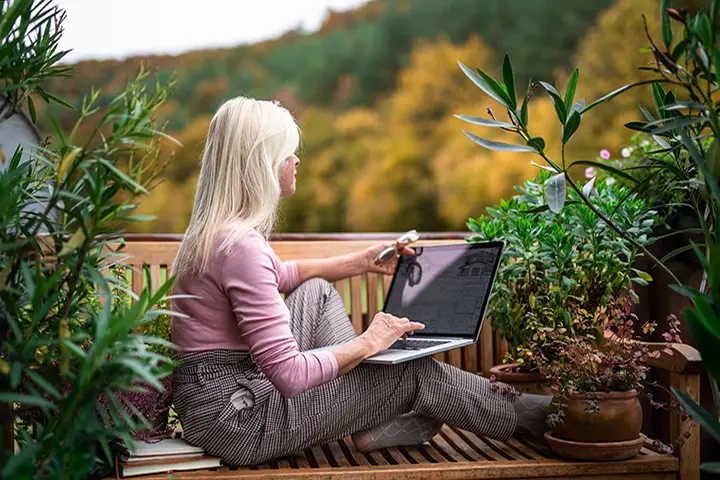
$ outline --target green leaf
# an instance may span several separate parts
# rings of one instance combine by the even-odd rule
[[[693,249],[692,245],[685,245],[674,250],[664,256],[660,259],[660,263],[664,263],[669,260],[685,252],[689,251]]]
[[[682,142],[688,152],[689,152],[690,156],[706,177],[711,180],[705,182],[709,187],[716,202],[720,202],[720,188],[717,182],[712,181],[712,175],[697,147],[687,134],[685,131],[681,131],[680,137],[681,135]]]
[[[56,406],[50,402],[41,397],[12,393],[6,393],[2,392],[0,395],[0,403],[9,403],[11,402],[26,406],[35,406],[43,408],[47,408],[53,410],[57,410]]]
[[[610,100],[616,96],[632,88],[649,83],[654,83],[654,81],[642,81],[626,85],[615,90],[596,100],[584,108],[581,113],[585,113],[600,104]]]
[[[702,41],[703,45],[708,49],[713,48],[712,41],[712,28],[708,17],[705,11],[706,10],[702,10],[696,17],[694,28],[696,32]]]
[[[510,59],[507,53],[504,58],[503,67],[503,81],[510,101],[510,105],[514,111],[517,107],[517,103],[516,94],[513,71]]]
[[[660,11],[661,15],[662,35],[663,41],[666,49],[669,49],[673,39],[672,29],[671,25],[671,21],[667,11],[670,7],[670,0],[661,0],[661,7]]]
[[[490,76],[482,70],[478,68],[477,72],[481,77],[490,87],[494,91],[498,94],[503,101],[501,103],[507,108],[513,110],[516,108],[516,104],[512,102],[509,95],[506,90],[504,86]]]
[[[28,94],[27,98],[28,108],[30,117],[33,123],[37,123],[37,119],[35,107],[34,102],[31,97]]]
[[[579,70],[576,68],[571,75],[568,81],[565,93],[564,103],[568,111],[570,110],[573,104],[575,94],[578,82],[579,74]]]
[[[715,77],[714,79],[716,86],[720,86],[720,50],[716,49],[714,49],[713,54],[713,60],[715,72]]]
[[[535,152],[535,149],[527,146],[510,144],[499,142],[492,141],[481,138],[469,132],[463,131],[463,133],[467,136],[473,141],[479,145],[491,150],[509,152]]]
[[[54,385],[53,385],[41,375],[37,372],[31,369],[26,369],[26,373],[32,380],[32,381],[58,401],[61,397],[61,394]]]
[[[648,282],[645,280],[639,277],[633,277],[635,278],[631,278],[631,282],[641,286],[648,286]]]
[[[720,319],[705,298],[701,297],[697,297],[695,300],[696,316],[697,320],[702,324],[706,331],[710,333],[720,342]]]
[[[712,180],[716,181],[720,180],[720,141],[716,138],[715,138],[705,154],[705,161],[712,176]]]
[[[624,171],[603,163],[595,161],[579,160],[572,163],[568,168],[572,168],[574,166],[590,166],[605,170],[606,171],[630,181],[634,183],[639,181],[629,174]]]
[[[629,129],[636,131],[645,132],[651,132],[652,128],[651,124],[645,122],[635,121],[630,121],[632,122],[627,122],[624,126]]]
[[[497,128],[506,128],[515,130],[518,128],[513,125],[508,123],[502,122],[492,119],[463,115],[453,115],[457,118],[466,122],[477,125],[481,126]]]
[[[46,91],[44,91],[45,96],[46,96],[50,99],[63,106],[72,110],[76,110],[76,109],[73,105],[59,97]]]
[[[555,88],[551,85],[545,82],[539,82],[545,89],[549,94],[553,103],[558,117],[563,125],[565,125],[567,118],[567,110],[565,106],[564,102]]]
[[[701,470],[706,471],[710,473],[713,473],[720,474],[720,462],[706,462],[700,465]]]
[[[688,40],[683,39],[674,47],[671,53],[671,56],[674,61],[677,62],[679,61],[682,55],[686,54],[687,49],[688,45]]]
[[[563,144],[569,143],[569,141],[577,130],[580,124],[581,119],[581,115],[579,111],[574,111],[562,129],[562,138]]]
[[[545,151],[544,150],[546,145],[544,139],[541,137],[533,137],[527,141],[528,146],[529,145],[539,152]]]
[[[692,309],[688,308],[685,313],[688,329],[694,342],[694,346],[700,351],[704,365],[709,374],[713,376],[715,379],[720,381],[720,340],[714,336],[705,328],[704,323],[697,317],[700,313]],[[716,316],[714,316],[714,321],[718,321]],[[695,297],[699,299],[705,297]]]
[[[664,109],[665,103],[664,101],[665,97],[665,93],[663,87],[659,83],[655,82],[651,85],[652,89],[652,96],[658,118],[666,118],[666,113]]]
[[[718,441],[720,441],[720,424],[716,418],[715,418],[703,408],[699,405],[689,396],[675,387],[670,387],[678,401],[699,424]]]
[[[651,276],[648,273],[638,269],[632,267],[632,271],[640,278],[648,282],[650,282],[653,280]]]
[[[505,102],[501,96],[496,93],[484,79],[472,70],[470,69],[461,62],[457,61],[461,69],[470,80],[474,83],[486,94],[501,104],[505,104]]]
[[[670,119],[664,121],[662,126],[653,127],[649,130],[654,135],[658,135],[669,132],[674,132],[689,126],[700,123],[705,123],[709,121],[706,117],[698,116],[684,116],[676,118]]]
[[[566,182],[564,173],[558,173],[549,179],[546,184],[546,202],[551,211],[557,214],[561,211],[565,203],[566,197]]]

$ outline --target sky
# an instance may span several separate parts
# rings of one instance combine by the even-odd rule
[[[300,27],[310,31],[319,28],[329,9],[344,10],[356,7],[368,0],[56,0],[55,4],[64,9],[67,14],[60,46],[64,50],[73,49],[63,60],[69,62],[92,58],[101,59],[114,58],[121,59],[133,55],[154,53],[163,54],[175,54],[190,50],[231,46],[274,38],[289,30]]]

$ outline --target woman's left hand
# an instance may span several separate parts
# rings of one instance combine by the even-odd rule
[[[392,243],[382,243],[371,247],[370,247],[363,252],[366,266],[366,272],[375,273],[379,273],[387,275],[393,275],[395,271],[398,259],[397,255],[390,260],[379,264],[375,264],[374,260],[376,256],[386,248],[392,245]],[[404,247],[399,251],[399,255],[406,255],[410,256],[415,254],[414,250],[408,247]]]

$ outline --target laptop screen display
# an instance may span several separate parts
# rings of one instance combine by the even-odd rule
[[[400,317],[405,317],[424,324],[426,329],[415,333],[419,335],[473,337],[478,335],[503,248],[503,242],[489,242],[485,243],[414,247],[416,256],[401,257],[385,303],[384,312]]]

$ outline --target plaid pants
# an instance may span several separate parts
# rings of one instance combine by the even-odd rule
[[[504,440],[514,433],[517,421],[513,399],[492,390],[489,380],[427,357],[395,365],[361,364],[347,373],[326,384],[313,388],[293,398],[287,398],[280,394],[260,371],[248,353],[228,350],[210,350],[179,355],[180,365],[173,375],[173,397],[175,408],[182,422],[184,438],[231,465],[252,465],[287,455],[373,427],[401,414],[414,411],[457,428],[468,430],[480,435]],[[286,302],[291,313],[291,329],[302,351],[347,342],[356,336],[339,295],[332,285],[322,280],[312,278],[289,295]],[[229,398],[240,389],[247,389],[255,399],[252,408],[237,409]]]

